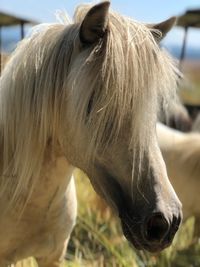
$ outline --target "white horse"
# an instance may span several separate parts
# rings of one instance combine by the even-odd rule
[[[196,216],[197,220],[197,224],[200,220],[199,189],[200,187],[200,133],[183,133],[169,128],[161,124],[157,124],[157,131],[159,143],[165,162],[167,167],[167,171],[171,182],[175,189],[183,204],[183,214],[185,218],[192,216]],[[198,225],[197,226],[200,230]]]
[[[137,248],[152,251],[158,251],[170,245],[181,221],[181,205],[168,179],[164,162],[158,147],[155,130],[158,109],[161,99],[167,100],[174,92],[177,77],[174,62],[166,52],[160,49],[158,42],[174,24],[174,17],[158,25],[146,25],[109,11],[109,2],[104,2],[94,6],[80,6],[75,15],[74,23],[49,25],[42,31],[36,32],[20,43],[3,71],[0,82],[0,231],[0,266],[3,267],[29,256],[34,256],[40,267],[56,267],[62,259],[70,234],[75,222],[76,212],[76,200],[74,183],[71,177],[74,166],[79,167],[88,175],[95,189],[107,202],[119,216],[125,236]]]
[[[192,126],[192,131],[196,132],[200,132],[200,111],[194,121],[193,125]]]
[[[172,128],[176,129],[180,131],[187,132],[191,131],[192,127],[192,120],[187,110],[178,98],[173,100],[172,100],[170,104],[167,108],[167,113],[165,109],[163,113],[162,110],[159,115],[159,121]]]

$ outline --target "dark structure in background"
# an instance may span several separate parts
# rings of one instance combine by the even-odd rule
[[[178,17],[177,26],[183,27],[185,32],[183,42],[180,59],[180,69],[182,68],[182,64],[185,57],[186,46],[187,42],[188,30],[192,28],[199,28],[200,30],[200,7],[199,9],[191,10],[187,10],[183,15]],[[195,119],[197,115],[200,111],[200,106],[198,105],[193,105],[185,104],[186,107],[192,119]],[[200,43],[199,45],[199,50],[200,48]]]
[[[185,56],[186,44],[187,40],[187,36],[189,28],[200,28],[200,9],[196,9],[194,10],[190,10],[186,11],[186,13],[181,16],[178,17],[177,26],[183,27],[185,31],[184,37],[183,44],[181,52],[180,61],[180,66]],[[200,48],[200,43],[199,46]]]
[[[37,22],[35,21],[30,20],[26,19],[13,15],[6,13],[0,10],[0,74],[1,72],[2,65],[1,64],[2,62],[1,58],[1,54],[2,46],[1,48],[2,40],[2,36],[1,31],[2,27],[5,27],[19,25],[21,34],[21,39],[25,38],[24,37],[24,25],[27,24],[37,24]]]

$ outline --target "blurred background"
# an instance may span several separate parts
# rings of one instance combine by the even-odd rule
[[[67,266],[116,267],[200,267],[200,240],[199,242],[200,231],[196,233],[195,226],[196,214],[191,214],[184,223],[182,228],[171,247],[163,252],[152,256],[145,252],[138,252],[131,248],[122,236],[119,225],[109,209],[96,195],[83,173],[78,170],[75,173],[78,186],[79,210],[77,225],[73,233],[69,246],[68,253],[66,257],[67,261],[63,266]],[[130,0],[118,1],[120,0],[112,0],[111,5],[113,9],[121,13],[137,20],[149,23],[155,23],[160,22],[172,16],[178,16],[178,23],[162,42],[162,44],[179,62],[179,67],[184,74],[184,80],[180,87],[179,93],[181,100],[185,106],[192,120],[195,120],[200,111],[200,0],[167,1],[153,0],[149,1],[145,0],[136,1]],[[59,10],[65,11],[71,18],[77,5],[86,1],[68,0],[44,0],[40,1],[30,0],[0,0],[0,41],[1,69],[6,63],[10,54],[15,48],[17,44],[28,32],[32,26],[41,23],[56,23],[56,18],[55,13]],[[32,258],[17,265],[19,267],[37,266]],[[200,181],[200,172],[197,175]],[[188,192],[192,195],[194,192]],[[87,198],[87,204],[84,202]]]
[[[187,10],[200,8],[200,4],[198,0],[192,0],[172,1],[164,3],[158,0],[147,1],[145,0],[136,1],[126,0],[127,1],[112,0],[112,8],[123,14],[144,22],[159,22],[171,16],[178,16],[184,14]],[[68,0],[63,0],[51,1],[45,0],[38,2],[31,0],[0,0],[0,11],[3,12],[14,15],[22,19],[33,21],[37,23],[44,23],[56,22],[55,12],[58,10],[64,10],[72,17],[75,9],[78,4],[85,2],[86,1]],[[180,48],[182,44],[184,34],[184,30],[181,28],[174,28],[172,32],[167,37],[163,43],[177,56],[180,56]],[[2,27],[2,49],[5,51],[10,52],[13,48],[15,44],[19,39],[19,29],[16,27],[10,27],[6,28]],[[188,34],[188,39],[189,45],[186,54],[192,58],[200,58],[199,44],[200,42],[200,34],[198,33],[198,29],[191,29]]]
[[[112,0],[112,8],[121,13],[140,21],[154,23],[159,22],[168,18],[171,16],[183,16],[187,11],[196,13],[188,16],[184,21],[181,21],[181,26],[174,27],[164,40],[162,45],[166,47],[175,57],[184,59],[182,65],[182,70],[186,73],[186,77],[189,77],[190,89],[188,92],[184,86],[181,96],[184,102],[189,105],[194,105],[196,106],[200,104],[200,94],[197,88],[199,83],[200,59],[200,31],[198,28],[200,24],[194,24],[200,19],[200,2],[197,0],[193,0],[171,1],[165,2],[157,0],[148,1],[144,0],[137,1],[125,0],[127,1]],[[0,16],[1,20],[0,22],[1,28],[0,32],[1,38],[1,54],[8,54],[13,51],[18,41],[27,33],[31,26],[28,22],[33,24],[44,23],[51,23],[56,22],[56,18],[55,13],[59,10],[66,11],[71,18],[76,7],[82,1],[74,0],[61,0],[53,1],[43,0],[39,2],[32,0],[0,0]],[[3,15],[11,15],[10,20],[9,17],[3,19]],[[183,45],[185,49],[183,50]]]

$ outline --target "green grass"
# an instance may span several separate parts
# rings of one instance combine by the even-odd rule
[[[89,183],[87,178],[80,171],[76,171],[76,178],[79,203],[79,213],[76,226],[72,234],[65,263],[63,263],[62,267],[191,267],[200,267],[200,243],[198,239],[194,237],[194,218],[189,218],[182,226],[179,232],[176,236],[172,246],[161,253],[153,255],[146,252],[138,251],[131,247],[122,235],[119,222],[112,214],[107,206],[97,197]],[[32,258],[17,264],[17,267],[33,267],[37,266]]]

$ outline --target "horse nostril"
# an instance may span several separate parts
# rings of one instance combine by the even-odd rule
[[[149,242],[158,242],[162,241],[169,231],[169,224],[162,213],[155,213],[150,217],[149,217],[145,225],[145,239]]]

